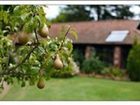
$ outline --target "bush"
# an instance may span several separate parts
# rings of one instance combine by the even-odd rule
[[[119,80],[129,80],[128,77],[127,72],[126,74],[126,70],[123,70],[119,68],[115,67],[110,67],[108,68],[104,68],[101,72],[101,73],[104,77],[108,79]]]
[[[93,56],[89,59],[85,59],[83,62],[81,71],[85,73],[93,73],[94,72],[100,74],[101,71],[104,67],[105,65],[102,61],[101,62],[97,56],[94,55],[96,54],[92,55]]]
[[[124,70],[120,70],[122,69],[115,67],[111,67],[109,68],[104,68],[101,72],[101,74],[106,75],[108,75],[116,77],[121,77],[125,74]]]
[[[81,50],[77,49],[74,49],[73,52],[73,58],[74,60],[81,69],[82,65],[82,64],[84,60],[84,54],[81,53]]]
[[[130,52],[128,56],[127,63],[127,68],[129,76],[129,78],[133,81],[140,81],[140,44],[136,43],[135,45],[134,43],[132,50],[131,48]]]
[[[114,67],[110,69],[110,72],[113,76],[118,77],[122,77],[124,74],[123,70],[119,69],[121,68]]]
[[[110,68],[106,67],[108,68],[104,68],[101,72],[102,75],[110,75],[111,73],[110,72]]]
[[[51,77],[58,78],[68,78],[73,76],[72,73],[72,71],[70,69],[66,68],[65,69],[59,70],[53,70]]]

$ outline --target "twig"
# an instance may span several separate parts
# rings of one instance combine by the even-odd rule
[[[58,51],[60,51],[64,44],[66,37],[67,36],[69,32],[71,27],[69,25],[69,27],[66,32],[62,41],[61,46],[60,44],[59,48],[56,53],[58,53]]]
[[[19,72],[11,71],[13,72],[8,73],[10,72],[2,72],[1,71],[0,76],[8,75],[12,76],[17,75],[30,75],[30,74]]]
[[[6,66],[6,68],[7,70],[10,62],[10,50],[8,50],[8,60]]]
[[[14,72],[13,70],[17,69],[20,65],[21,65],[29,58],[31,54],[38,46],[35,46],[26,56],[22,61],[22,62],[18,64],[14,67],[10,68],[5,71],[1,73],[0,74],[1,75],[5,75],[8,74],[6,75],[10,74],[11,71]],[[6,72],[7,71],[9,72]]]
[[[22,62],[18,64],[14,67],[9,70],[17,69],[20,65],[21,65],[29,58],[31,54],[38,46],[35,46],[27,55],[22,61]]]
[[[58,49],[55,53],[55,55],[58,54],[58,53],[62,48],[64,44],[66,37],[67,36],[69,32],[71,27],[69,26],[65,34],[61,44],[60,45]],[[52,59],[56,59],[54,58],[52,57]]]
[[[17,69],[20,65],[22,65],[30,56],[32,52],[33,54],[33,51],[37,48],[39,44],[39,40],[38,39],[36,30],[34,30],[37,42],[34,48],[30,50],[30,51],[27,55],[22,61],[22,62],[18,64],[14,67],[9,70]]]
[[[37,35],[37,31],[35,30],[34,29],[36,39],[38,44],[39,44],[39,40]]]

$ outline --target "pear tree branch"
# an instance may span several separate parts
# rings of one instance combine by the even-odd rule
[[[61,44],[60,45],[57,51],[55,52],[57,53],[61,50],[64,44],[66,37],[67,36],[69,32],[71,27],[69,26],[65,34]]]

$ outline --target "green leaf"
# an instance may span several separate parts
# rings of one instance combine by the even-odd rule
[[[25,13],[20,16],[20,17],[22,21],[23,21],[31,14],[29,13]]]
[[[74,36],[75,39],[78,40],[77,32],[73,29],[71,29],[70,34],[70,35]]]
[[[70,54],[72,52],[73,48],[73,46],[71,42],[69,41],[68,40],[66,48],[67,46],[68,49]]]

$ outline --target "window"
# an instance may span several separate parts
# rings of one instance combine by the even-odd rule
[[[124,30],[122,31],[112,31],[108,36],[106,39],[106,42],[122,42],[126,37],[129,32],[128,30]]]

